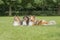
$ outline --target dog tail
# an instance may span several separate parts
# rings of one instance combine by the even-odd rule
[[[43,24],[46,25],[56,25],[56,21],[52,20],[53,21],[49,21],[48,24]]]
[[[56,21],[52,20],[54,21],[49,21],[49,23],[47,24],[52,25],[56,25]]]

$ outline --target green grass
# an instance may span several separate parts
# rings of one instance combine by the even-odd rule
[[[60,40],[60,16],[56,16],[52,17],[54,16],[46,17],[40,17],[38,16],[35,18],[39,19],[43,19],[48,21],[53,20],[54,20],[58,23],[56,25],[46,26],[41,26],[43,25],[37,26],[19,26],[15,27],[12,25],[13,21],[13,17],[0,17],[0,40]],[[22,18],[22,17],[21,16],[21,18]]]

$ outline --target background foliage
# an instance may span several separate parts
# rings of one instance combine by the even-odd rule
[[[0,16],[7,16],[20,15],[37,15],[40,16],[38,15],[45,16],[55,16],[60,15],[60,0],[0,0]]]

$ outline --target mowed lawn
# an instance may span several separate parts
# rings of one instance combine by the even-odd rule
[[[0,17],[0,40],[60,40],[60,16],[53,16],[41,17],[37,16],[36,18],[41,20],[42,19],[49,21],[51,20],[55,20],[57,24],[56,25],[44,26],[43,25],[37,26],[19,26],[15,27],[11,24],[13,24],[13,17]],[[22,17],[21,16],[21,18],[22,18]]]

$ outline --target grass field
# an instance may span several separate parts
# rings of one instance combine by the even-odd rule
[[[52,17],[54,16],[45,17],[41,17],[37,16],[37,19],[43,19],[48,21],[53,20],[54,20],[58,23],[55,25],[45,26],[39,25],[41,26],[21,26],[15,27],[12,25],[13,21],[13,17],[0,17],[0,40],[60,40],[60,16],[56,16]],[[22,17],[21,16],[21,18],[22,18]]]

